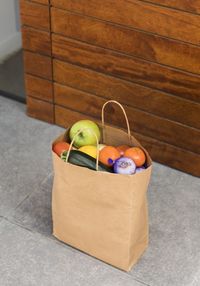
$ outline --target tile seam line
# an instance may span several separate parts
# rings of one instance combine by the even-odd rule
[[[48,177],[49,178],[51,174],[48,174],[39,184],[37,188],[34,188],[34,190],[24,197],[20,203],[19,201],[19,204],[12,210],[8,216],[9,217],[11,216],[12,217],[17,209],[30,197],[33,193],[37,191],[38,188],[42,186],[42,183],[43,185],[46,181]],[[42,189],[41,191],[44,192],[46,191]]]
[[[0,225],[3,220],[4,220],[15,226],[19,227],[21,229],[30,232],[28,233],[36,234],[40,236],[44,239],[46,239],[52,242],[54,242],[58,245],[64,248],[68,250],[72,253],[76,252],[78,256],[79,255],[83,254],[90,258],[94,259],[104,264],[108,265],[107,263],[103,261],[98,259],[99,258],[94,257],[89,254],[82,252],[77,248],[73,248],[75,247],[69,245],[62,242],[60,244],[60,241],[54,238],[53,235],[49,236],[46,235],[36,231],[24,226],[18,222],[17,221],[13,221],[6,217],[2,217],[2,221],[0,221]],[[151,286],[145,282],[141,281],[137,278],[134,278],[133,276],[126,272],[122,272],[123,274],[129,276],[127,277],[131,278],[137,282],[138,282],[143,285],[147,286]],[[109,270],[111,266],[112,267],[116,270],[123,271],[119,269],[118,269],[111,265],[109,265]],[[122,280],[126,280],[126,278],[121,276]]]
[[[136,281],[140,283],[145,286],[152,286],[146,282],[143,281],[138,278],[136,278],[132,275],[129,273],[127,273],[129,277],[131,277]]]
[[[36,234],[43,238],[47,239],[47,240],[55,242],[56,244],[61,246],[62,247],[66,249],[67,246],[67,248],[70,252],[74,253],[74,251],[79,251],[79,250],[72,246],[68,244],[66,244],[61,241],[60,241],[51,234],[50,236],[44,234],[33,229],[31,229],[27,227],[23,226],[23,225],[16,221],[12,221],[10,218],[4,217],[3,220],[5,220],[11,224],[16,226],[33,234]]]

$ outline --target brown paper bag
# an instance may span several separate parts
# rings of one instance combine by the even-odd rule
[[[147,247],[148,243],[148,216],[146,194],[150,178],[152,166],[151,159],[145,150],[148,168],[141,172],[133,175],[125,175],[96,171],[70,164],[63,161],[52,151],[53,158],[54,174],[52,201],[53,235],[60,240],[93,256],[119,268],[124,270],[129,271]],[[115,146],[123,144],[142,147],[136,139],[131,135],[127,117],[125,116],[127,122],[128,134],[122,130],[115,127],[104,125],[104,109],[106,104],[114,101],[109,101],[103,106],[102,113],[102,124],[101,129],[105,144]],[[60,136],[53,144],[68,138],[68,130],[67,133]]]

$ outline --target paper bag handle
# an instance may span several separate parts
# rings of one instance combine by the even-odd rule
[[[83,128],[79,130],[78,130],[74,136],[70,144],[66,158],[65,162],[68,162],[70,153],[72,149],[72,147],[76,137],[83,131],[86,130],[90,130],[93,134],[95,137],[96,141],[97,145],[96,143],[97,150],[96,155],[96,171],[98,171],[99,155],[99,141],[97,137],[97,136],[94,131],[89,128]]]
[[[127,128],[127,132],[129,140],[131,141],[131,137],[130,126],[128,118],[125,110],[122,105],[118,102],[114,100],[110,100],[106,102],[105,102],[102,108],[102,112],[101,117],[102,117],[102,121],[103,141],[105,137],[104,135],[106,134],[104,134],[105,130],[105,124],[104,115],[105,111],[104,111],[106,106],[108,105],[106,104],[114,103],[118,105],[121,109],[124,115],[126,122]]]

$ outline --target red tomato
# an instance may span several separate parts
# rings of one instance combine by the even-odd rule
[[[60,142],[56,143],[53,147],[53,151],[60,157],[63,152],[69,150],[69,146],[71,146],[66,142]]]
[[[128,149],[124,152],[124,156],[132,159],[135,163],[137,167],[141,167],[145,162],[146,158],[144,151],[141,148],[137,147],[132,147]]]

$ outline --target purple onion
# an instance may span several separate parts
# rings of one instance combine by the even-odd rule
[[[133,160],[129,158],[125,157],[122,157],[120,158],[115,161],[113,171],[114,169],[114,173],[120,174],[124,174],[129,175],[134,174],[136,169],[136,166]]]
[[[139,173],[143,171],[144,169],[145,171],[145,167],[141,166],[143,167],[137,167],[135,173]]]

